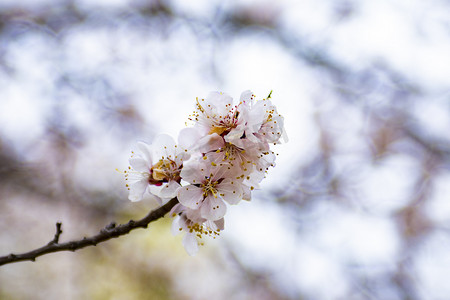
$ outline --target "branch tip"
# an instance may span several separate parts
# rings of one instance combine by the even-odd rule
[[[53,240],[52,240],[46,245],[58,244],[59,242],[59,238],[63,231],[62,232],[61,226],[62,228],[62,224],[61,222],[57,222],[56,225],[56,231]]]

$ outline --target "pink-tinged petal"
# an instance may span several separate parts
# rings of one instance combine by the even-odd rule
[[[162,187],[160,191],[159,196],[166,199],[170,199],[175,197],[177,196],[177,192],[178,190],[181,186],[178,182],[171,180],[167,183],[162,185]]]
[[[195,234],[191,233],[187,233],[183,238],[182,243],[187,253],[191,256],[195,255],[198,251],[198,243]]]
[[[264,155],[263,155],[259,161],[257,163],[257,167],[264,170],[265,169],[271,166],[275,166],[276,155],[273,153],[269,153]],[[260,170],[259,170],[257,171],[262,171]]]
[[[243,185],[243,195],[242,199],[248,201],[252,200],[251,199],[251,191],[250,187]]]
[[[197,223],[200,224],[204,222],[205,220],[205,219],[201,217],[201,213],[199,209],[194,209],[186,208],[184,212],[185,217],[193,223]]]
[[[265,177],[265,172],[263,171],[259,172],[253,172],[246,177],[243,182],[244,185],[248,186],[253,189],[258,189],[260,188],[259,184]]]
[[[224,230],[224,218],[221,218],[221,219],[214,221],[214,222],[216,226],[216,230]]]
[[[182,204],[179,203],[177,204],[173,207],[169,213],[170,218],[171,217],[175,215],[177,215],[182,212],[187,208],[182,205]]]
[[[187,185],[189,186],[182,187],[178,189],[178,199],[180,203],[189,208],[194,209],[198,209],[202,202],[203,198],[203,191],[201,188],[191,185]]]
[[[212,151],[214,151],[220,148],[224,147],[225,143],[223,138],[216,133],[212,133],[214,134],[207,135],[198,140],[196,146],[192,149],[194,150],[202,153],[206,153]]]
[[[224,230],[224,218],[221,218],[221,219],[214,221],[209,221],[209,220],[205,222],[205,226],[210,229],[216,231]]]
[[[209,195],[204,201],[201,207],[201,213],[202,217],[212,221],[219,220],[219,219],[224,217],[225,214],[227,209],[226,205],[223,201],[223,200],[218,197],[217,198],[213,197],[215,196]]]
[[[226,178],[228,179],[225,179],[216,187],[221,198],[230,204],[235,204],[239,203],[242,198],[243,194],[243,190],[240,182],[230,179]]]
[[[142,200],[144,194],[149,184],[148,185],[148,181],[143,179],[144,180],[140,180],[130,185],[129,189],[129,195],[128,199],[133,202],[139,201]]]
[[[183,168],[180,173],[181,178],[186,181],[193,184],[199,184],[203,182],[204,178],[205,171],[209,171],[204,169],[207,167],[203,161],[198,161],[190,160],[189,162],[183,165]],[[201,170],[203,169],[204,171]]]
[[[131,157],[129,160],[130,166],[135,170],[139,172],[149,172],[149,171],[151,167],[149,164],[149,162],[144,159],[144,158],[136,156],[137,157]]]
[[[212,174],[212,180],[217,181],[224,178],[237,178],[235,177],[242,175],[235,172],[237,170],[239,166],[233,167],[226,161],[224,162],[217,162],[215,167],[211,166],[210,169],[210,173],[208,174]]]

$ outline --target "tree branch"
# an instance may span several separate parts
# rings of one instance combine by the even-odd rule
[[[146,228],[150,222],[160,219],[174,207],[178,202],[178,198],[173,198],[166,204],[152,211],[145,217],[137,221],[131,220],[127,223],[118,226],[113,222],[105,227],[97,234],[91,237],[85,237],[80,240],[71,241],[63,243],[59,243],[59,238],[62,232],[61,227],[61,223],[56,223],[56,232],[54,238],[46,245],[37,249],[21,254],[14,254],[12,253],[6,256],[0,257],[0,266],[11,263],[23,261],[35,261],[37,257],[54,252],[67,251],[74,251],[89,246],[95,246],[100,243],[127,234],[132,230],[138,228]]]

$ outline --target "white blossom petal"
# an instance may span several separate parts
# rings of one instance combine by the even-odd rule
[[[177,193],[178,189],[182,186],[177,182],[172,180],[167,183],[162,185],[162,187],[160,190],[159,196],[168,200],[177,196]]]
[[[132,157],[129,159],[129,163],[132,168],[136,171],[141,172],[146,172],[148,173],[151,167],[150,163],[142,157],[136,156],[137,157]]]
[[[155,160],[158,160],[164,158],[172,158],[172,160],[175,156],[176,148],[175,146],[176,144],[174,140],[170,135],[164,134],[158,134],[154,139],[152,145],[153,153]]]
[[[186,234],[183,238],[182,243],[187,253],[191,256],[195,255],[198,251],[198,243],[195,234],[191,233],[186,233]]]
[[[179,132],[178,139],[178,146],[184,150],[185,149],[189,150],[190,149],[194,147],[198,142],[202,136],[200,132],[197,130],[193,128],[184,128]]]
[[[226,178],[218,185],[217,184],[217,189],[221,198],[230,204],[235,204],[239,203],[242,198],[243,194],[243,190],[240,183],[237,181],[232,179]]]
[[[197,146],[193,149],[202,153],[205,153],[216,150],[223,147],[225,143],[223,138],[216,133],[214,133],[204,137],[197,141]]]
[[[242,186],[243,190],[243,195],[242,199],[247,201],[251,201],[251,191],[250,187],[249,187],[245,185]]]
[[[201,205],[203,198],[203,190],[200,188],[193,185],[187,185],[189,186],[182,187],[178,189],[178,199],[180,203],[189,208],[194,209],[199,209],[197,208]]]
[[[252,91],[248,90],[241,92],[240,101],[243,102],[251,102],[253,98],[253,94]]]
[[[152,161],[151,146],[143,142],[138,142],[137,145],[138,148],[142,154],[144,159],[148,161],[149,165],[152,165]]]
[[[144,194],[149,184],[147,183],[149,182],[144,179],[142,179],[130,185],[129,190],[129,200],[134,202],[142,200]]]
[[[181,218],[182,217],[178,216],[179,215],[175,216],[171,226],[171,231],[173,235],[177,235],[183,231],[179,229],[182,228],[179,223]]]
[[[183,168],[180,173],[181,178],[186,181],[192,184],[197,184],[201,183],[204,179],[204,175],[207,170],[204,168],[207,167],[203,161],[196,161],[190,160],[189,162],[183,165]],[[204,171],[201,170],[203,169]]]
[[[218,114],[219,113],[225,112],[228,110],[228,106],[232,105],[233,101],[232,97],[225,93],[221,92],[211,92],[206,99],[206,102],[212,105],[216,108]]]
[[[208,195],[201,206],[201,213],[202,217],[206,218],[206,219],[214,221],[219,219],[223,217],[225,214],[227,209],[226,205],[223,201],[223,200],[218,197],[217,198],[211,195]]]

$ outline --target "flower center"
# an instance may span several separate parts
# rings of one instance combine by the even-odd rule
[[[159,182],[161,181],[166,182],[170,180],[173,180],[178,181],[181,179],[180,174],[180,169],[174,161],[170,159],[160,159],[151,169],[151,179],[156,181]]]
[[[213,134],[215,133],[219,135],[219,136],[223,134],[225,132],[229,130],[229,128],[225,126],[217,126],[213,125],[210,130],[208,134]]]
[[[208,134],[212,134],[215,133],[219,135],[223,136],[230,132],[230,130],[237,126],[238,117],[239,113],[236,111],[236,107],[232,108],[230,103],[226,105],[228,111],[223,115],[218,114],[214,113],[210,110],[211,106],[212,105],[208,104],[208,111],[203,107],[198,100],[196,104],[198,112],[194,113],[193,118],[197,121],[200,114],[204,115],[206,119],[208,119],[211,126],[210,130]]]
[[[203,190],[203,196],[206,197],[210,194],[212,194],[216,199],[218,194],[216,187],[216,186],[218,183],[218,181],[212,181],[210,176],[209,179],[208,177],[202,185],[201,183],[201,187]]]

